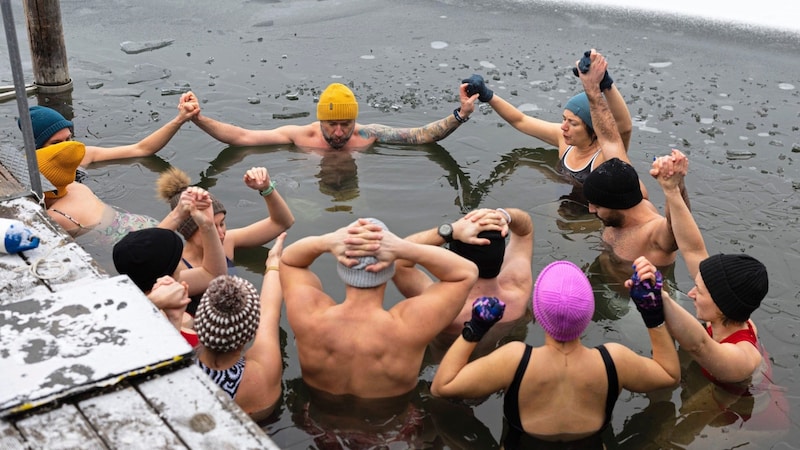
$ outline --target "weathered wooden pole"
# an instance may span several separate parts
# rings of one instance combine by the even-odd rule
[[[69,74],[65,44],[62,25],[59,0],[24,0],[24,7],[33,66],[34,80],[40,94],[55,94],[72,90],[72,81]]]

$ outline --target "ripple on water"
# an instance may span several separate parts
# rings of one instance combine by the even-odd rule
[[[449,46],[449,44],[445,42],[441,41],[434,41],[430,43],[432,49],[443,49]]]

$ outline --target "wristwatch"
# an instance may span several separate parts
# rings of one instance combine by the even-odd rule
[[[452,224],[446,223],[439,226],[438,230],[438,234],[448,243],[453,241],[453,229]]]

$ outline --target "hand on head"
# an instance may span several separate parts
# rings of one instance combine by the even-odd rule
[[[243,177],[243,182],[252,189],[257,190],[261,190],[268,189],[271,181],[268,171],[265,167],[252,167],[251,169],[247,170]]]
[[[458,228],[460,232],[458,238],[461,242],[477,245],[487,245],[491,243],[489,239],[481,238],[477,238],[478,234],[484,231],[500,231],[503,237],[507,236],[508,230],[508,224],[504,215],[495,209],[484,208],[471,211],[459,220]]]
[[[354,258],[369,256],[375,257],[379,262],[366,266],[365,270],[369,272],[378,272],[386,268],[397,259],[395,252],[396,246],[402,240],[393,233],[368,219],[362,218],[346,228],[346,235],[342,241],[345,248],[338,261],[350,268],[359,262]]]

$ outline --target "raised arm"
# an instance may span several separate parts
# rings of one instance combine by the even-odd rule
[[[463,84],[461,90],[467,93],[477,93],[481,102],[488,103],[494,110],[502,118],[516,129],[526,134],[541,140],[560,149],[562,138],[561,123],[547,121],[526,115],[508,102],[495,94],[492,90],[487,87],[482,75],[474,74],[468,78],[462,80]]]
[[[202,114],[196,96],[191,92],[181,95],[181,104],[190,103],[198,109],[192,120],[198,127],[215,139],[228,145],[245,146],[288,144],[293,143],[295,134],[303,131],[301,126],[285,126],[269,130],[254,130],[242,128],[228,123],[217,121]]]
[[[125,145],[106,148],[94,146],[86,146],[86,152],[82,160],[80,165],[84,167],[94,162],[104,161],[128,158],[149,156],[154,154],[161,150],[175,135],[184,123],[196,117],[199,112],[199,108],[188,107],[181,107],[179,104],[177,116],[157,130],[140,141],[134,144]]]
[[[283,295],[280,282],[279,267],[286,233],[281,233],[277,238],[265,261],[265,269],[260,296],[260,318],[254,342],[250,348],[245,354],[247,369],[246,374],[239,389],[242,401],[237,403],[248,413],[258,412],[275,405],[280,395],[283,363],[279,339],[281,310],[283,301]]]
[[[420,295],[408,298],[390,309],[390,313],[395,315],[406,323],[407,327],[416,330],[415,336],[422,342],[429,342],[447,326],[451,323],[462,308],[467,295],[477,279],[477,267],[471,262],[448,250],[438,246],[414,243],[396,236],[389,232],[384,232],[383,238],[380,242],[380,249],[376,256],[381,261],[392,258],[408,260],[425,268],[437,281],[427,286]]]
[[[263,167],[253,167],[244,174],[243,181],[247,187],[259,192],[265,202],[269,214],[267,218],[258,221],[244,227],[229,230],[225,240],[225,246],[229,248],[250,247],[261,246],[272,240],[281,233],[289,229],[294,223],[295,219],[287,204],[275,187],[275,183],[271,180],[267,169]]]
[[[190,186],[181,195],[180,204],[189,211],[192,218],[198,226],[198,231],[201,235],[203,250],[203,259],[200,267],[195,267],[180,271],[180,281],[186,281],[189,286],[189,294],[193,296],[204,292],[211,280],[218,276],[227,274],[227,264],[222,244],[214,220],[214,215],[209,193],[203,189],[195,186]]]
[[[474,105],[477,95],[467,96],[463,86],[460,90],[460,107],[443,118],[421,127],[411,128],[397,128],[376,124],[365,125],[359,129],[359,133],[365,138],[374,137],[377,142],[391,144],[422,144],[435,142],[444,139],[469,119],[470,115],[474,112]]]
[[[508,230],[505,215],[491,209],[479,209],[471,212],[451,224],[453,228],[453,238],[466,243],[475,244],[490,244],[489,240],[476,237],[480,232],[491,230],[501,231],[505,234]],[[396,263],[396,272],[393,280],[399,291],[406,297],[412,297],[420,294],[434,282],[428,274],[418,268],[414,262],[400,259]],[[442,246],[445,242],[444,238],[438,234],[438,227],[413,234],[404,239],[412,242],[427,245]]]
[[[663,284],[663,275],[645,257],[639,257],[634,262],[634,276],[625,282],[625,286],[630,289],[630,296],[648,329],[652,350],[652,357],[648,358],[637,354],[626,347],[618,344],[608,344],[609,351],[617,364],[621,386],[633,392],[646,392],[661,388],[678,385],[680,378],[680,364],[674,342],[665,325],[665,308],[663,304],[666,293],[662,290]]]
[[[671,155],[658,158],[654,161],[650,172],[662,187],[665,195],[665,209],[668,210],[667,221],[669,228],[686,263],[690,276],[695,279],[699,270],[699,263],[708,257],[708,253],[701,232],[690,211],[686,193],[684,179],[688,169],[688,160],[684,154],[677,150],[673,150]]]

